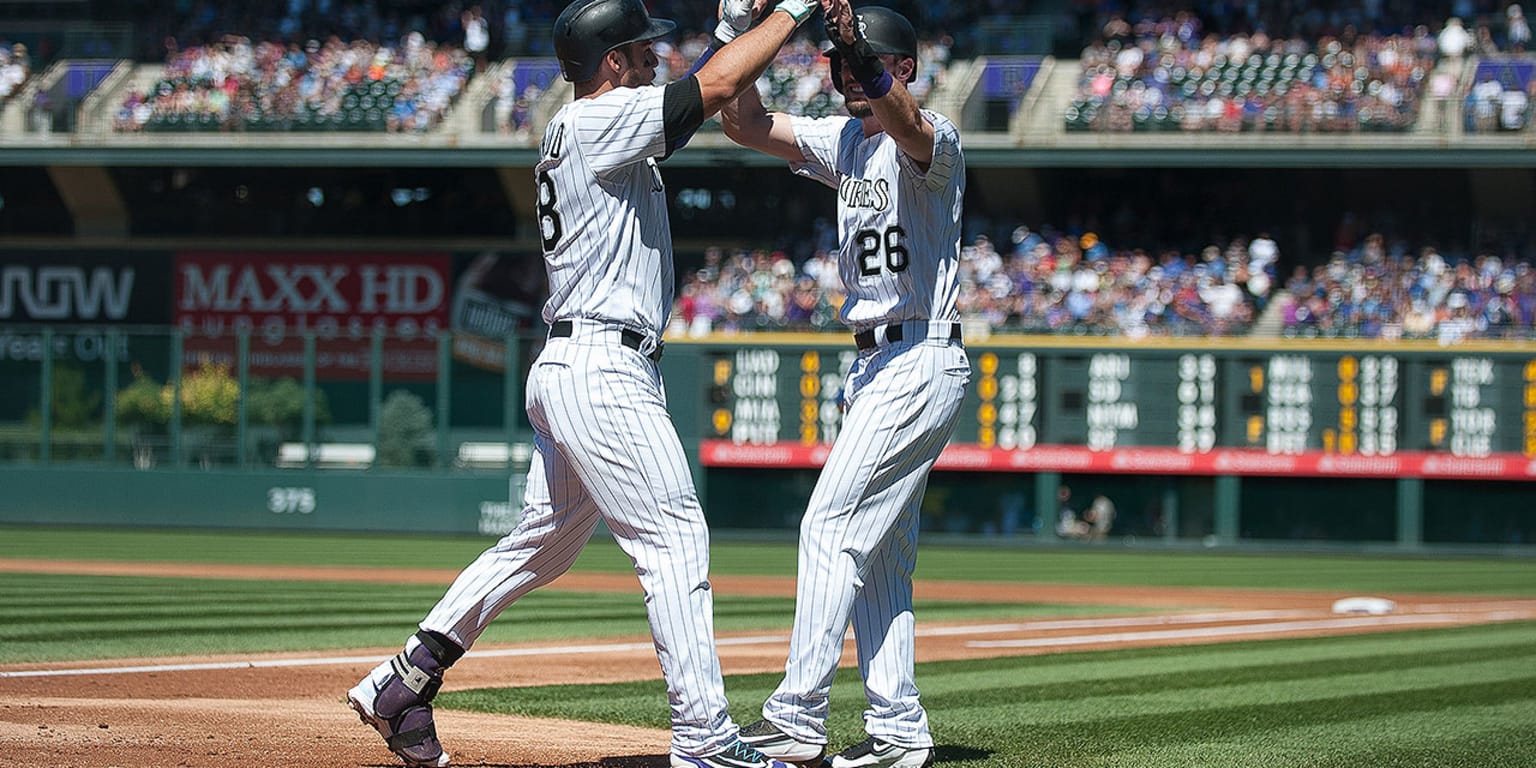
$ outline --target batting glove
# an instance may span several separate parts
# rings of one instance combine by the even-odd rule
[[[748,30],[752,26],[754,0],[720,0],[718,8],[719,22],[714,31],[714,35],[718,47],[723,47]]]
[[[797,25],[802,23],[814,13],[818,6],[816,0],[781,0],[774,10],[787,13],[794,19]]]
[[[892,84],[892,80],[879,57],[855,20],[853,27],[854,42],[848,43],[843,39],[841,27],[829,16],[826,20],[826,31],[837,55],[832,63],[835,69],[839,60],[847,63],[851,72],[870,97],[878,98],[888,92]],[[834,70],[834,77],[838,76]]]

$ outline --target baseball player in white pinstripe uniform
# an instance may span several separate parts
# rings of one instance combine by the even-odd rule
[[[914,627],[911,578],[915,564],[920,505],[930,469],[950,437],[971,371],[960,338],[956,294],[965,171],[957,128],[945,117],[919,108],[904,86],[916,76],[916,37],[910,22],[887,8],[865,7],[853,12],[845,0],[825,1],[833,77],[852,117],[814,119],[767,113],[754,89],[722,113],[727,134],[737,142],[787,160],[796,172],[838,189],[840,272],[848,297],[841,311],[861,351],[844,384],[844,422],[815,488],[801,526],[795,618],[785,677],[763,707],[763,719],[742,729],[741,737],[766,754],[789,762],[816,763],[825,756],[829,693],[851,619],[868,702],[864,717],[868,739],[832,757],[833,768],[926,765],[932,761],[934,745],[914,681]]]
[[[674,28],[671,21],[650,18],[640,0],[575,0],[554,24],[555,47],[565,78],[574,82],[576,99],[557,113],[547,126],[536,172],[539,224],[551,293],[543,312],[551,337],[529,373],[527,406],[536,441],[520,526],[464,569],[398,656],[381,664],[347,694],[350,704],[409,766],[444,766],[449,762],[436,734],[430,703],[445,670],[475,642],[490,621],[516,600],[567,571],[602,519],[636,567],[667,688],[673,727],[671,765],[680,768],[784,768],[742,742],[728,711],[713,635],[707,528],[678,435],[667,412],[659,369],[660,335],[673,303],[674,267],[666,200],[657,163],[679,148],[704,120],[753,84],[789,36],[816,8],[809,0],[784,0],[751,32],[754,0],[723,0],[716,44],[689,76],[662,87],[650,87],[658,63],[651,42]]]

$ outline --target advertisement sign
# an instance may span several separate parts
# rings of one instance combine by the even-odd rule
[[[486,370],[499,372],[505,369],[505,340],[508,335],[524,332],[536,325],[547,291],[547,281],[542,259],[536,254],[520,254],[497,251],[483,251],[470,257],[455,281],[452,304],[453,356],[458,360]]]
[[[329,380],[367,379],[371,364],[371,340],[376,331],[385,334],[383,373],[390,379],[430,379],[436,375],[436,333],[447,329],[451,302],[451,258],[446,254],[405,254],[192,252],[177,254],[174,272],[174,322],[186,335],[184,347],[188,364],[234,364],[235,333],[251,333],[251,373],[257,376],[300,376],[303,363],[303,338],[312,332],[316,337],[316,375]]]
[[[170,303],[164,255],[132,252],[7,251],[0,260],[0,323],[66,325],[124,324],[152,326],[168,324]]]

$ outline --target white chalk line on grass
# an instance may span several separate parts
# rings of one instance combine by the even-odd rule
[[[1469,613],[1349,617],[1301,621],[1291,621],[1194,628],[1040,638],[1023,638],[1007,640],[969,641],[966,645],[973,648],[1033,648],[1231,637],[1332,629],[1409,625],[1428,626],[1432,625],[1465,624]],[[1484,621],[1504,621],[1536,619],[1536,612],[1509,611],[1482,615]]]
[[[1317,615],[1315,611],[1293,610],[1255,610],[1041,621],[969,626],[918,628],[918,636],[962,636],[1034,631],[1047,631],[1248,621],[1257,623],[1211,627],[967,642],[968,646],[978,648],[1013,648],[1046,647],[1247,635],[1302,630],[1400,624],[1463,623],[1468,612],[1454,614],[1353,617],[1307,621],[1277,621]],[[169,664],[158,664],[80,668],[0,671],[0,679],[111,675],[331,666],[378,663],[383,656],[373,655]],[[614,643],[473,650],[465,658],[499,658],[612,653],[653,650],[651,642],[635,643]],[[718,638],[717,646],[740,646],[788,643],[786,634]],[[1502,611],[1482,616],[1485,621],[1536,620],[1536,611]]]

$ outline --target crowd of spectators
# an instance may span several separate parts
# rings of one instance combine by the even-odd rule
[[[364,39],[345,41],[337,37],[299,43],[257,42],[241,35],[227,35],[213,43],[183,48],[171,41],[163,78],[148,92],[132,91],[122,104],[113,126],[120,131],[137,131],[175,125],[211,129],[338,129],[419,132],[435,126],[473,73],[474,63],[462,48],[431,43],[420,32],[409,32],[395,45],[377,45]]]
[[[1150,336],[1230,336],[1246,334],[1269,307],[1283,336],[1435,339],[1444,345],[1477,338],[1529,338],[1536,326],[1536,270],[1528,261],[1481,252],[1469,257],[1446,255],[1434,247],[1413,248],[1373,232],[1317,266],[1295,266],[1282,287],[1277,278],[1280,250],[1268,234],[1213,243],[1194,255],[1176,250],[1114,249],[1090,232],[1075,234],[1018,226],[1002,249],[984,234],[961,248],[959,309],[964,323],[988,331],[1137,337]],[[702,266],[686,275],[674,312],[672,332],[684,335],[778,330],[844,332],[837,315],[845,296],[834,253],[820,246],[800,264],[783,251],[707,249]]]
[[[1504,0],[1395,0],[1389,3],[1378,0],[1279,0],[1271,2],[1220,0],[1135,0],[1075,0],[1080,33],[1086,42],[1103,35],[1106,39],[1136,25],[1184,14],[1198,18],[1207,30],[1219,35],[1251,34],[1261,31],[1276,37],[1290,37],[1313,40],[1325,37],[1413,35],[1420,26],[1433,33],[1454,17],[1478,32],[1472,38],[1509,47],[1528,45],[1530,30],[1518,5]]]
[[[1160,19],[1110,23],[1102,40],[1082,51],[1079,94],[1065,114],[1067,128],[1079,130],[1293,131],[1408,130],[1417,120],[1427,80],[1434,69],[1439,43],[1424,27],[1408,35],[1346,34],[1315,39],[1270,37],[1263,30],[1226,36],[1205,33],[1201,19],[1188,11]]]
[[[1336,251],[1327,262],[1314,267],[1296,266],[1286,284],[1280,307],[1285,334],[1296,336],[1345,336],[1394,339],[1407,338],[1436,339],[1446,345],[1473,338],[1528,338],[1536,324],[1536,271],[1528,261],[1504,257],[1488,252],[1475,252],[1467,256],[1446,254],[1434,246],[1414,247],[1373,232],[1351,247]]]
[[[131,20],[137,32],[138,58],[148,62],[162,59],[167,39],[177,40],[182,48],[214,43],[232,33],[258,40],[303,44],[305,40],[335,37],[344,40],[368,40],[377,44],[401,39],[414,30],[436,43],[456,45],[475,54],[501,55],[508,23],[520,24],[524,6],[542,4],[506,0],[388,0],[384,3],[377,0],[137,0]],[[558,10],[564,2],[545,3]],[[98,12],[111,9],[105,5]]]
[[[1113,249],[1092,232],[1077,234],[1018,226],[1002,250],[986,235],[979,235],[961,249],[959,309],[964,323],[997,331],[1108,335],[1239,335],[1246,331],[1271,297],[1279,253],[1274,241],[1266,236],[1233,239],[1205,247],[1198,255],[1173,250]],[[834,254],[820,246],[800,265],[783,252],[708,250],[703,265],[685,278],[674,315],[674,331],[687,334],[765,330],[843,331],[836,315],[846,297]]]

